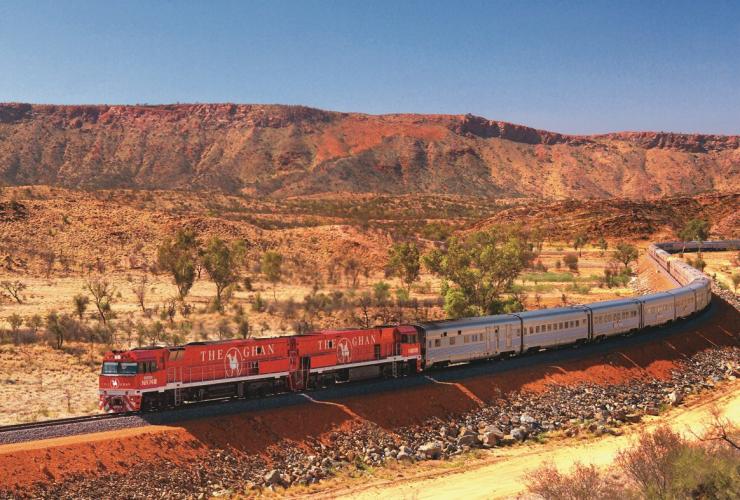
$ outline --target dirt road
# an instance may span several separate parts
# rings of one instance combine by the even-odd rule
[[[513,497],[525,490],[524,476],[544,463],[552,462],[561,470],[570,468],[576,461],[602,466],[610,465],[619,451],[632,443],[641,429],[651,430],[663,422],[689,438],[694,439],[692,432],[701,433],[710,415],[710,410],[715,404],[724,416],[735,421],[740,421],[740,380],[726,384],[721,390],[690,402],[687,406],[674,409],[664,416],[651,418],[641,424],[630,427],[624,435],[567,442],[560,441],[542,445],[535,444],[513,448],[497,449],[486,453],[480,458],[473,458],[453,464],[442,462],[420,464],[407,475],[407,469],[397,469],[396,477],[379,479],[369,483],[338,487],[319,493],[312,498],[345,498],[374,500],[378,498],[419,499],[446,499],[451,498],[484,499]]]

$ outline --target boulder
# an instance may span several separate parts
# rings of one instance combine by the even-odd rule
[[[641,414],[637,413],[629,413],[624,416],[624,420],[627,422],[632,423],[638,423],[640,422],[642,417]]]
[[[494,446],[504,437],[504,433],[501,430],[494,426],[490,425],[481,430],[481,434],[479,434],[478,438],[482,445],[489,447]]]
[[[265,484],[269,486],[274,485],[280,485],[282,482],[281,473],[277,469],[273,469],[264,475],[264,480]]]
[[[514,439],[519,441],[523,441],[527,438],[528,434],[528,433],[525,427],[521,426],[520,427],[516,427],[511,431],[511,435]]]
[[[672,391],[668,396],[668,400],[671,405],[676,406],[681,404],[683,400],[683,395],[681,391],[675,390],[677,391]]]
[[[419,451],[425,458],[432,459],[436,459],[440,458],[442,451],[442,444],[436,441],[432,441],[425,444],[419,447]]]

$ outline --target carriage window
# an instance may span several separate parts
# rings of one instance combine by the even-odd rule
[[[470,342],[470,336],[467,336],[467,335],[463,337],[465,345],[466,344]]]
[[[457,333],[459,335],[461,335],[461,330],[458,330]]]
[[[540,332],[540,327],[538,324],[535,328],[535,332],[538,333]]]
[[[445,337],[447,336],[447,332],[443,332],[442,336]]]
[[[331,340],[327,341],[327,348],[330,349],[334,348],[334,340]],[[405,344],[405,342],[402,338],[402,342],[404,342]]]
[[[440,347],[441,343],[440,339],[435,339],[434,343],[435,347]]]
[[[449,340],[450,345],[455,345],[456,341],[456,338],[455,337],[451,337]]]
[[[576,320],[575,322],[575,326],[577,327],[580,326],[580,320]]]

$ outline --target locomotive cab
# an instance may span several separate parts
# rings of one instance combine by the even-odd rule
[[[140,411],[142,405],[143,393],[148,389],[157,388],[165,383],[164,368],[164,359],[161,354],[162,349],[138,349],[130,351],[110,351],[104,357],[99,379],[99,406],[102,411],[113,412]]]

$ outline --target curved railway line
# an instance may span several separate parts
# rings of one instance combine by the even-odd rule
[[[424,373],[399,379],[373,380],[340,385],[330,388],[311,391],[314,400],[328,400],[418,386],[426,384],[452,382],[484,374],[501,373],[530,364],[536,357],[538,364],[579,358],[585,356],[603,354],[626,346],[652,342],[697,328],[715,320],[718,308],[730,306],[715,297],[708,308],[689,318],[664,326],[650,328],[636,335],[613,337],[603,342],[577,346],[567,346],[576,348],[551,349],[540,353],[519,356],[494,363],[484,361],[434,370],[432,380]],[[151,425],[165,425],[189,420],[242,413],[246,411],[263,410],[302,404],[309,402],[298,393],[281,393],[260,399],[236,400],[226,399],[194,403],[181,407],[159,411],[112,413],[91,415],[19,424],[0,426],[0,445],[9,444]],[[650,254],[652,262],[659,271],[676,283],[681,284]],[[731,329],[726,332],[738,341],[738,331],[731,332],[733,325],[727,325]]]

